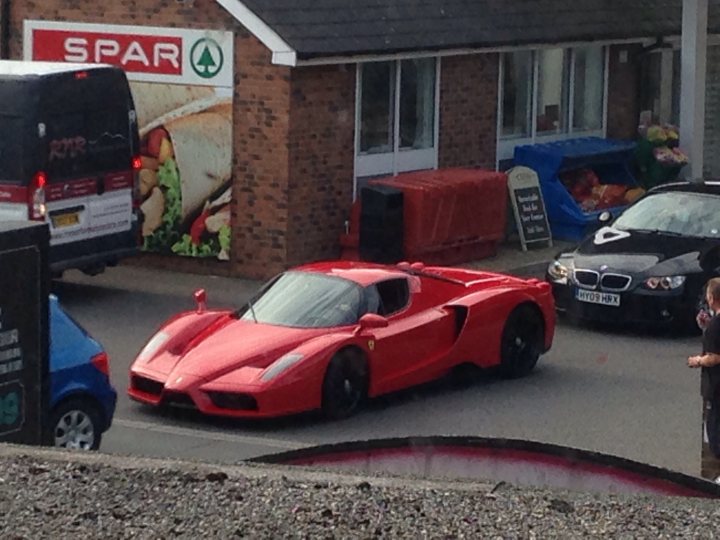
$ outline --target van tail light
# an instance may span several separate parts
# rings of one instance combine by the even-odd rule
[[[138,172],[142,167],[142,158],[139,156],[137,156],[132,159],[132,165],[133,171]]]
[[[99,371],[109,378],[110,377],[109,358],[106,352],[102,352],[92,357],[91,362],[94,367]]]
[[[28,215],[30,220],[41,221],[45,219],[46,211],[46,204],[45,187],[47,183],[47,175],[43,172],[36,173],[31,182],[30,190],[28,196]]]
[[[140,178],[139,174],[142,167],[142,159],[139,155],[132,158],[131,164],[133,173],[133,204],[134,208],[139,208],[142,202],[141,198],[140,185]]]

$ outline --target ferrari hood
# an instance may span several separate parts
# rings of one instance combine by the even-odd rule
[[[587,237],[572,254],[565,254],[564,257],[572,258],[574,268],[616,271],[634,274],[653,273],[659,275],[673,275],[700,272],[706,264],[706,259],[712,254],[716,258],[720,244],[717,240],[701,238],[675,236],[650,232],[624,231],[609,227],[604,227]]]
[[[154,371],[177,375],[189,375],[205,380],[211,380],[243,367],[265,368],[280,357],[306,341],[327,332],[327,329],[293,328],[254,323],[250,321],[234,320],[228,324],[224,325],[201,340],[191,339],[188,346],[179,354],[172,354],[166,351],[147,361],[147,366]]]

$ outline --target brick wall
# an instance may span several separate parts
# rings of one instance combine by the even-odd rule
[[[498,78],[499,54],[480,54],[473,55],[445,57],[441,61],[440,102],[439,167],[474,166],[495,169],[496,149]]]
[[[287,231],[288,223],[288,152],[290,81],[290,68],[271,65],[271,52],[253,37],[248,36],[236,39],[236,77],[234,130],[235,146],[234,169],[235,173],[233,214],[234,232],[232,251],[237,274],[255,278],[266,278],[284,269],[286,265],[288,245]]]
[[[619,138],[628,139],[636,137],[639,117],[639,102],[640,66],[637,56],[641,46],[630,45],[615,45],[610,47],[608,93],[607,136],[611,138]],[[620,61],[621,51],[627,51],[627,61],[623,63]]]
[[[232,261],[229,266],[232,274],[263,278],[283,268],[287,260],[288,164],[287,140],[289,125],[290,68],[270,65],[271,53],[214,0],[199,0],[183,3],[172,0],[131,0],[120,2],[100,2],[96,0],[18,0],[11,3],[10,53],[12,58],[22,58],[23,19],[64,20],[74,22],[202,28],[235,31],[235,38],[234,155],[233,173],[234,181]],[[160,265],[187,270],[216,270],[229,267],[227,263],[210,264],[210,262],[177,257],[165,258],[149,257]]]
[[[290,133],[290,169],[288,247],[288,261],[291,265],[320,259],[337,258],[340,254],[338,239],[344,228],[344,222],[348,217],[352,196],[354,161],[355,65],[334,65],[296,68],[292,74]]]

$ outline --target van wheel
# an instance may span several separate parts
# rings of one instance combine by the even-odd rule
[[[95,276],[100,274],[104,272],[107,267],[103,264],[99,264],[97,265],[81,268],[81,271],[85,274],[89,276]]]

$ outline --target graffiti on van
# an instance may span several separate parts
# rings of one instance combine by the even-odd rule
[[[87,140],[81,136],[76,136],[76,137],[57,139],[51,140],[49,144],[50,151],[49,154],[49,161],[62,160],[69,158],[75,158],[86,154]]]
[[[86,150],[91,156],[94,154],[100,154],[118,150],[125,151],[130,151],[130,142],[127,136],[126,136],[121,133],[111,133],[106,131],[101,134],[95,139],[88,139],[86,145]]]

